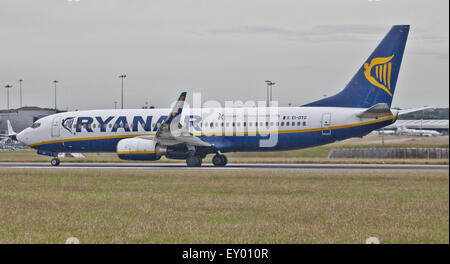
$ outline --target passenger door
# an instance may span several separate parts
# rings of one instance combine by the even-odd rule
[[[55,117],[52,122],[52,124],[51,133],[52,137],[59,137],[60,135],[60,130],[61,118],[59,117]]]
[[[323,113],[322,118],[322,135],[331,135],[331,129],[328,128],[331,126],[331,113]]]

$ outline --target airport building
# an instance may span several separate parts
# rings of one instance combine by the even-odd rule
[[[19,132],[30,126],[38,119],[55,113],[55,109],[50,109],[30,106],[32,107],[24,107],[16,109],[8,110],[0,110],[0,134],[7,134],[7,120],[10,120],[12,126],[15,132]]]

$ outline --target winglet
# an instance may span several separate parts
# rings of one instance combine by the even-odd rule
[[[18,133],[14,132],[14,131],[11,124],[9,118],[7,121],[7,128],[8,136],[14,136]]]
[[[178,116],[182,113],[183,107],[186,97],[187,92],[182,92],[178,99],[178,100],[171,112],[166,122],[171,122],[172,120],[173,119]]]
[[[16,134],[17,136],[17,134],[13,129],[9,119],[7,121],[7,134],[8,132],[7,136],[13,140],[17,140]]]

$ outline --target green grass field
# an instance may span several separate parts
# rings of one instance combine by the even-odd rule
[[[28,169],[0,169],[0,243],[64,243],[67,238],[75,236],[83,243],[363,243],[367,237],[376,236],[383,243],[449,243],[449,173],[445,171],[418,171],[414,172],[398,171],[290,171],[238,170],[215,171],[209,170],[164,170],[122,169],[117,170],[49,169],[42,170]]]

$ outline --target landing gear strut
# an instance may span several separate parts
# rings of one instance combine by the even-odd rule
[[[217,154],[213,157],[212,161],[214,165],[214,166],[221,167],[225,166],[226,165],[228,161],[226,156],[222,154]]]
[[[54,166],[58,166],[60,164],[60,160],[57,158],[53,158],[51,161],[51,165]]]
[[[188,167],[200,167],[202,163],[202,158],[193,154],[190,154],[186,159],[186,163]]]

